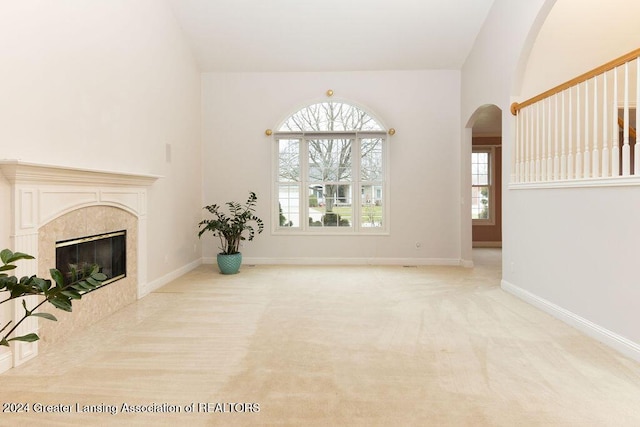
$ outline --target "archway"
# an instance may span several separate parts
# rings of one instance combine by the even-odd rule
[[[464,259],[474,259],[472,248],[502,248],[502,170],[502,110],[494,104],[487,104],[477,108],[468,121],[463,139],[463,169],[466,179],[463,179],[463,199],[469,201],[463,205],[462,219],[466,224],[463,244],[468,251],[469,257]]]

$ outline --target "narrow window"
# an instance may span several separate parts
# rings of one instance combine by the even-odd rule
[[[472,191],[471,212],[474,223],[492,222],[493,218],[492,211],[493,202],[492,175],[491,171],[492,167],[492,150],[474,148],[472,154]]]

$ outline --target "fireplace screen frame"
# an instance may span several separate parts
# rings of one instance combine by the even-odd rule
[[[127,277],[127,230],[118,230],[79,238],[57,241],[55,245],[56,253],[56,268],[61,271],[66,280],[69,276],[70,270],[69,264],[76,264],[78,269],[85,264],[96,264],[100,266],[100,271],[107,275],[107,279],[95,290],[121,279]],[[103,252],[108,245],[110,250],[108,259],[111,261],[106,263],[104,253],[99,254],[96,252]],[[118,257],[114,262],[114,244],[121,251],[117,256]],[[61,255],[62,251],[67,251],[67,256]],[[75,255],[70,255],[68,251],[75,251]],[[99,241],[101,241],[100,248],[97,247]]]

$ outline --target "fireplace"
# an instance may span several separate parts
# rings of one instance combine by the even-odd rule
[[[72,275],[71,270],[81,271],[84,267],[96,265],[100,267],[100,271],[108,277],[100,287],[104,286],[126,277],[126,230],[112,232],[56,242],[56,269],[62,272],[66,283],[70,283]]]
[[[115,231],[125,231],[123,244],[126,252],[123,258],[114,264],[124,264],[125,271],[118,273],[112,262],[108,267],[100,254],[94,261],[112,270],[113,279],[118,281],[111,286],[102,286],[99,291],[86,293],[82,299],[73,303],[73,312],[55,311],[58,322],[38,321],[38,317],[31,316],[19,326],[16,335],[38,333],[41,339],[34,342],[14,342],[10,348],[0,348],[0,373],[36,357],[39,351],[74,334],[123,308],[149,292],[150,286],[147,282],[147,189],[159,176],[95,170],[70,167],[29,163],[16,160],[0,160],[0,172],[6,181],[0,182],[0,189],[6,189],[10,195],[9,217],[11,250],[35,255],[36,259],[22,261],[15,272],[18,277],[35,275],[50,278],[49,269],[57,265],[56,260],[56,242],[67,242],[80,236],[108,235]],[[4,304],[0,309],[0,319],[17,320],[24,311],[18,299],[14,304]],[[28,306],[38,304],[37,296],[26,297]]]
[[[139,259],[138,219],[130,213],[117,207],[103,205],[78,208],[58,217],[40,227],[38,234],[38,276],[50,278],[49,269],[54,266],[64,273],[65,267],[58,258],[59,246],[69,242],[71,255],[65,255],[73,263],[80,262],[97,263],[104,269],[113,271],[113,262],[109,261],[103,246],[111,246],[108,242],[114,243],[112,237],[116,238],[116,247],[121,238],[124,243],[126,272],[124,276],[108,285],[103,285],[94,291],[84,293],[81,300],[73,301],[73,311],[69,313],[59,310],[50,311],[58,318],[57,322],[43,321],[39,323],[39,346],[41,351],[46,353],[51,346],[63,341],[69,336],[81,332],[85,328],[103,319],[136,300],[138,295]],[[125,236],[113,236],[122,232]],[[77,236],[88,236],[81,239]],[[117,274],[112,279],[121,275]]]

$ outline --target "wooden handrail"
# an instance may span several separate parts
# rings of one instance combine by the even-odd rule
[[[535,103],[576,85],[613,69],[628,62],[640,57],[640,48],[639,48],[596,68],[557,86],[542,93],[521,103],[514,102],[509,109],[513,115],[517,115],[519,110],[527,106]]]
[[[636,129],[630,126],[629,127],[629,133],[630,137],[635,138],[636,138],[637,132],[636,134]],[[624,120],[622,118],[618,117],[618,124],[623,130],[625,126]]]

